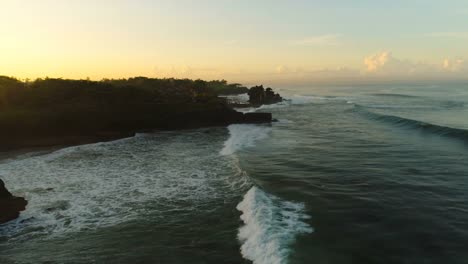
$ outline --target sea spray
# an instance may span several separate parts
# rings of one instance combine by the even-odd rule
[[[256,264],[275,264],[286,263],[288,258],[292,251],[291,246],[299,234],[306,233],[312,233],[313,229],[304,220],[311,218],[304,212],[305,208],[304,204],[287,201],[281,199],[273,195],[268,194],[256,187],[252,187],[244,197],[243,201],[237,205],[237,209],[242,212],[241,218],[244,224],[239,230],[238,237],[242,244],[241,251],[243,257],[252,261]]]

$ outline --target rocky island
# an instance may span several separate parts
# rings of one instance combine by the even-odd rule
[[[249,99],[249,103],[254,106],[260,106],[266,104],[273,104],[278,103],[283,101],[283,99],[278,93],[274,93],[273,89],[271,88],[267,88],[265,89],[262,84],[261,86],[257,86],[253,87],[248,91]]]

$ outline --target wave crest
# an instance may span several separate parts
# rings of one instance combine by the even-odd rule
[[[252,261],[256,264],[269,263],[267,264],[285,263],[291,252],[291,246],[298,234],[305,233],[312,233],[313,230],[304,220],[311,218],[304,212],[305,208],[304,204],[285,201],[275,196],[266,193],[254,186],[248,191],[243,200],[236,208],[242,212],[241,218],[244,224],[239,230],[238,237],[242,244],[241,251],[243,257]]]
[[[468,130],[438,125],[416,120],[401,117],[397,116],[380,114],[364,110],[362,106],[356,105],[355,107],[363,113],[368,117],[374,120],[390,123],[390,124],[411,129],[413,129],[434,134],[441,136],[456,138],[461,140],[468,141]]]
[[[224,148],[219,153],[224,156],[235,154],[234,153],[239,150],[248,147],[253,147],[257,141],[267,138],[272,129],[270,127],[262,125],[242,124],[235,124],[228,127],[230,133],[230,137],[224,144]]]

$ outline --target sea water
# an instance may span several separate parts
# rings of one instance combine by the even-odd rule
[[[19,219],[0,226],[0,263],[313,263],[467,263],[468,227],[468,84],[413,84],[409,85],[376,85],[337,87],[308,87],[301,89],[283,89],[287,102],[244,111],[272,112],[278,122],[270,124],[246,125],[146,134],[112,142],[71,147],[48,153],[32,153],[0,161],[0,176],[14,194],[26,197],[30,203]]]

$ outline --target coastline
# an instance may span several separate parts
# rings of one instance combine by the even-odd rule
[[[164,126],[156,126],[153,128],[143,128],[126,131],[103,131],[87,134],[42,135],[30,136],[13,136],[0,142],[0,160],[28,153],[37,151],[41,152],[50,150],[51,151],[65,147],[82,145],[102,142],[106,142],[133,137],[138,133],[150,132],[183,130],[200,128],[215,127],[225,127],[234,124],[242,124],[269,123],[273,121],[271,113],[244,113],[233,110],[231,115],[225,115],[223,120],[213,120],[209,121],[199,120],[193,120],[188,123],[183,120],[176,120]]]
[[[4,152],[13,153],[25,150],[78,145],[115,140],[130,137],[142,131],[177,130],[247,123],[267,123],[273,121],[271,113],[244,113],[236,111],[221,94],[246,93],[249,89],[238,84],[229,84],[225,81],[209,81],[181,79],[155,79],[140,77],[127,79],[94,81],[84,80],[38,79],[32,82],[23,82],[14,78],[0,76],[0,109],[0,157],[5,156]],[[263,86],[251,87],[251,91],[257,89],[262,100],[256,103],[272,103],[268,98],[273,96],[280,97],[272,93],[270,88],[264,91]]]
[[[0,161],[10,158],[14,158],[25,154],[38,152],[39,153],[49,153],[57,150],[63,148],[82,145],[91,144],[102,142],[108,142],[121,139],[133,137],[137,133],[125,133],[117,133],[106,135],[85,136],[85,135],[54,137],[31,138],[26,140],[22,140],[15,143],[10,141],[10,144],[7,148],[2,141],[0,152]]]

